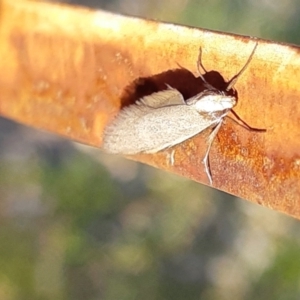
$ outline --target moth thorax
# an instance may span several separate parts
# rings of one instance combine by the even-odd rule
[[[196,101],[187,102],[188,105],[192,105],[198,112],[204,112],[211,113],[232,109],[236,104],[236,99],[235,97],[222,94],[210,93],[198,98]]]

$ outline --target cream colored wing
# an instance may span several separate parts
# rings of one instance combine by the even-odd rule
[[[132,105],[120,112],[114,121],[106,128],[102,146],[104,150],[111,153],[128,154],[135,154],[143,152],[150,153],[154,153],[182,142],[210,127],[219,123],[220,118],[212,117],[208,116],[204,118],[192,107],[185,105],[175,105],[156,108]]]
[[[137,101],[136,104],[140,106],[144,105],[149,107],[156,108],[173,105],[181,105],[185,104],[184,98],[183,97],[181,93],[177,90],[173,88],[168,85],[168,89],[146,96]]]

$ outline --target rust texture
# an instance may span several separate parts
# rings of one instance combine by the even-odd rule
[[[111,121],[121,108],[148,94],[164,89],[167,83],[176,88],[187,98],[196,94],[199,90],[196,63],[200,45],[203,51],[202,60],[208,72],[205,76],[209,82],[221,87],[244,65],[256,41],[250,38],[121,16],[105,12],[49,3],[2,0],[0,18],[0,111],[1,115],[31,126],[53,132],[83,143],[100,147],[104,128]],[[252,127],[263,128],[266,132],[249,131],[227,118],[214,143],[210,155],[210,163],[214,187],[238,196],[299,218],[300,214],[300,108],[299,104],[300,94],[300,49],[294,46],[277,44],[257,39],[258,46],[250,65],[235,86],[238,94],[238,104],[235,109],[239,116]],[[208,133],[204,132],[173,148],[150,155],[142,154],[130,158],[170,171],[203,183],[208,183],[202,164]],[[174,149],[174,165],[170,164],[170,156]]]

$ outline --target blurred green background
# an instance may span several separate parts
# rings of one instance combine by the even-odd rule
[[[300,222],[284,215],[213,190],[200,184],[115,156],[105,155],[99,150],[71,143],[49,134],[25,127],[4,119],[0,120],[0,300],[88,299],[123,300],[146,299],[209,299],[300,299]],[[271,0],[146,0],[102,1],[76,2],[117,12],[223,31],[300,44],[300,0],[275,1]]]

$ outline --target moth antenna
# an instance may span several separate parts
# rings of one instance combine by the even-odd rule
[[[204,66],[202,62],[202,48],[200,45],[199,49],[199,53],[197,62],[197,66],[199,74],[201,74],[200,68],[198,67],[201,67],[204,72],[207,73],[207,71]]]
[[[197,67],[199,75],[200,79],[201,78],[204,83],[211,87],[211,86],[205,79],[201,72],[200,67],[201,67],[204,72],[207,73],[207,71],[204,66],[202,62],[202,48],[200,45],[199,49],[199,53],[197,63]]]
[[[227,86],[226,91],[228,91],[233,88],[235,84],[239,78],[244,72],[248,66],[251,61],[256,49],[258,45],[257,41],[247,61],[243,67],[237,74],[232,77]]]

